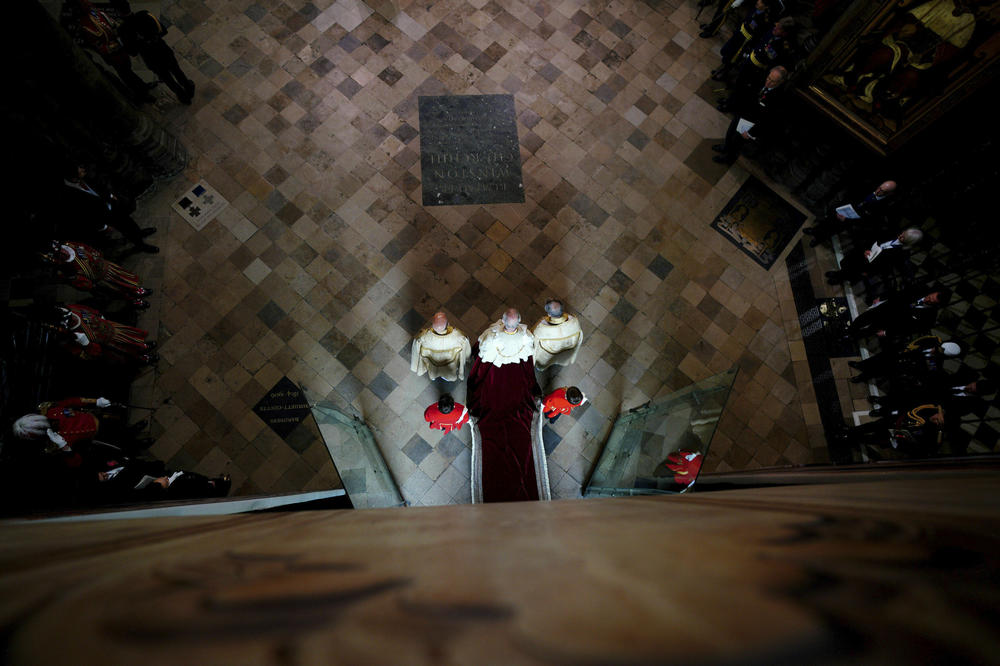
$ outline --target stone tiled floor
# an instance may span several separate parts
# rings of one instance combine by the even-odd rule
[[[141,203],[140,214],[160,223],[164,287],[159,313],[162,363],[141,388],[154,401],[170,400],[157,414],[155,453],[176,465],[233,474],[235,494],[314,489],[339,482],[311,420],[286,444],[250,412],[253,405],[284,374],[307,390],[310,398],[350,407],[368,420],[406,499],[414,505],[468,500],[468,433],[444,437],[425,428],[420,415],[441,388],[408,372],[409,337],[441,308],[472,338],[511,304],[531,323],[541,316],[545,297],[557,295],[581,318],[586,340],[575,365],[542,378],[543,385],[579,384],[593,401],[577,418],[559,420],[549,456],[554,495],[577,496],[617,413],[738,364],[741,369],[704,469],[729,470],[824,461],[827,454],[783,261],[766,272],[708,226],[749,173],[742,162],[728,170],[707,160],[707,148],[729,122],[701,96],[720,41],[697,39],[693,2],[460,0],[405,2],[390,22],[355,0],[301,2],[269,0],[165,1],[168,38],[198,87],[193,107],[181,107],[164,92],[154,112],[181,138],[193,156],[186,173]],[[514,94],[526,194],[525,204],[425,208],[420,205],[418,94]],[[230,207],[199,233],[168,208],[187,185],[203,178],[229,200]]]

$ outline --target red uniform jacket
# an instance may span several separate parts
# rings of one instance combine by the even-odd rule
[[[669,454],[665,463],[668,468],[675,473],[674,478],[674,482],[681,485],[689,485],[696,479],[702,463],[702,456],[700,453],[687,450],[678,450]]]
[[[586,399],[575,405],[569,402],[566,398],[566,392],[568,387],[562,387],[549,394],[544,398],[543,405],[543,411],[547,417],[551,418],[557,414],[570,414],[573,409],[585,403]]]
[[[425,409],[424,417],[431,429],[438,429],[447,433],[460,428],[469,421],[469,413],[467,408],[463,405],[459,403],[455,403],[454,408],[447,414],[443,414],[439,409],[436,402]]]
[[[43,403],[40,407],[45,417],[50,421],[53,429],[66,440],[67,444],[71,447],[78,442],[92,439],[97,435],[99,424],[97,417],[87,411],[78,408],[85,407],[84,399],[78,398],[71,398],[53,403]]]

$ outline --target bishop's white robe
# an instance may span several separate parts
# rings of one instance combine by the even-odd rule
[[[486,329],[479,337],[479,356],[483,362],[499,366],[509,363],[517,363],[525,361],[532,356],[534,349],[533,337],[524,324],[519,324],[514,332],[506,332],[501,319]]]
[[[557,318],[544,317],[537,323],[532,331],[534,339],[534,363],[536,368],[543,370],[553,364],[560,365],[570,365],[575,361],[582,342],[582,332],[578,318],[569,314],[565,314]]]
[[[448,381],[456,381],[464,377],[465,363],[472,353],[469,339],[457,328],[448,326],[444,333],[439,334],[429,327],[422,329],[414,339],[411,354],[411,370],[421,376],[426,373],[432,379],[442,378]]]

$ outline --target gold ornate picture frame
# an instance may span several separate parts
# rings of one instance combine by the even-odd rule
[[[808,60],[803,97],[855,136],[883,155],[893,152],[980,87],[996,81],[1000,63],[1000,1],[980,2],[965,0],[884,0],[880,2],[854,1]]]

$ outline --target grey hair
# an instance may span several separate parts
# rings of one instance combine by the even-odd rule
[[[905,246],[911,246],[920,242],[923,238],[923,233],[921,230],[914,228],[909,228],[900,233],[901,241]]]
[[[547,315],[555,317],[561,316],[563,312],[562,302],[558,299],[550,298],[545,303],[544,308]]]
[[[20,439],[34,439],[42,437],[45,435],[50,425],[48,420],[45,416],[37,414],[30,414],[21,417],[14,422],[12,429],[15,436]]]
[[[509,310],[504,312],[501,319],[504,326],[506,328],[512,329],[517,327],[517,326],[521,321],[521,317],[519,312],[512,308]],[[516,320],[512,323],[509,321],[508,314],[511,310],[518,314]]]

